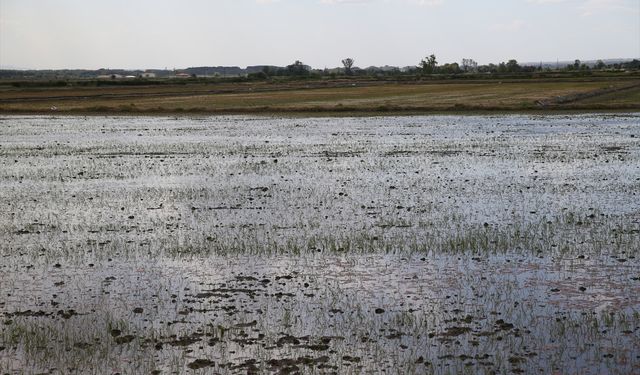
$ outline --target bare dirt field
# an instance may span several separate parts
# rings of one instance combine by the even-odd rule
[[[86,87],[18,89],[7,87],[0,89],[0,113],[49,113],[104,114],[115,113],[126,114],[163,113],[240,114],[263,113],[279,114],[292,113],[339,113],[343,114],[382,113],[416,113],[482,111],[620,110],[639,110],[640,103],[637,99],[640,88],[640,79],[560,80],[492,80],[468,82],[461,81],[405,82],[355,80],[317,81],[295,81],[287,83],[258,82],[117,87]]]

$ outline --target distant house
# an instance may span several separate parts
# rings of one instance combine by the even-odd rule
[[[141,74],[141,78],[156,78],[156,74],[151,72],[145,72]]]

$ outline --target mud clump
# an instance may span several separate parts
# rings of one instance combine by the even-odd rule
[[[288,344],[295,345],[299,345],[301,341],[297,338],[293,336],[283,336],[277,340],[276,345],[279,347],[281,347]]]
[[[300,370],[299,366],[303,365],[308,366],[316,366],[324,364],[329,361],[329,356],[323,356],[316,358],[305,356],[302,357],[294,358],[276,359],[272,359],[267,361],[267,363],[270,367],[272,371],[277,371],[282,374],[286,374],[293,373],[301,371]]]
[[[462,335],[471,332],[471,328],[467,327],[459,326],[455,326],[457,327],[451,327],[447,329],[444,333],[440,334],[440,336],[445,337],[454,337]]]
[[[500,319],[496,321],[495,324],[498,330],[506,331],[514,328],[514,325],[510,323],[508,323],[501,319]]]
[[[131,342],[135,339],[135,336],[131,335],[126,335],[124,336],[120,336],[115,338],[115,343],[120,345],[123,344],[127,344]]]
[[[187,366],[189,369],[196,370],[214,366],[215,362],[205,359],[198,359],[193,362],[189,363]]]
[[[58,315],[65,319],[69,319],[75,315],[78,315],[76,311],[72,309],[71,309],[67,311],[61,310],[58,311],[57,314]]]
[[[257,321],[256,320],[252,320],[254,321],[247,323],[243,323],[237,324],[233,327],[240,328],[244,328],[253,327],[257,325]]]
[[[346,362],[358,363],[361,362],[361,358],[359,357],[354,357],[346,355],[342,357],[342,360]]]
[[[200,338],[195,335],[192,337],[183,337],[179,339],[169,342],[170,345],[176,347],[184,347],[189,346],[196,343],[200,341]]]
[[[72,345],[76,348],[81,349],[87,349],[92,346],[91,345],[91,344],[84,342],[79,342]]]

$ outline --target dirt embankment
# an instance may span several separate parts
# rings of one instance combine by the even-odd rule
[[[617,87],[611,86],[607,88],[595,90],[590,92],[579,93],[575,93],[567,95],[559,96],[554,97],[537,101],[537,105],[541,107],[548,107],[577,102],[582,100],[619,92],[629,90],[640,87],[640,83],[633,83],[625,86]]]

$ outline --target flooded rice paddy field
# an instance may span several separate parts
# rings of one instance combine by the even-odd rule
[[[640,370],[640,114],[606,115],[559,116],[471,116],[298,119],[246,117],[171,118],[167,117],[2,117],[0,123],[0,373],[341,373],[522,373],[629,374]]]

